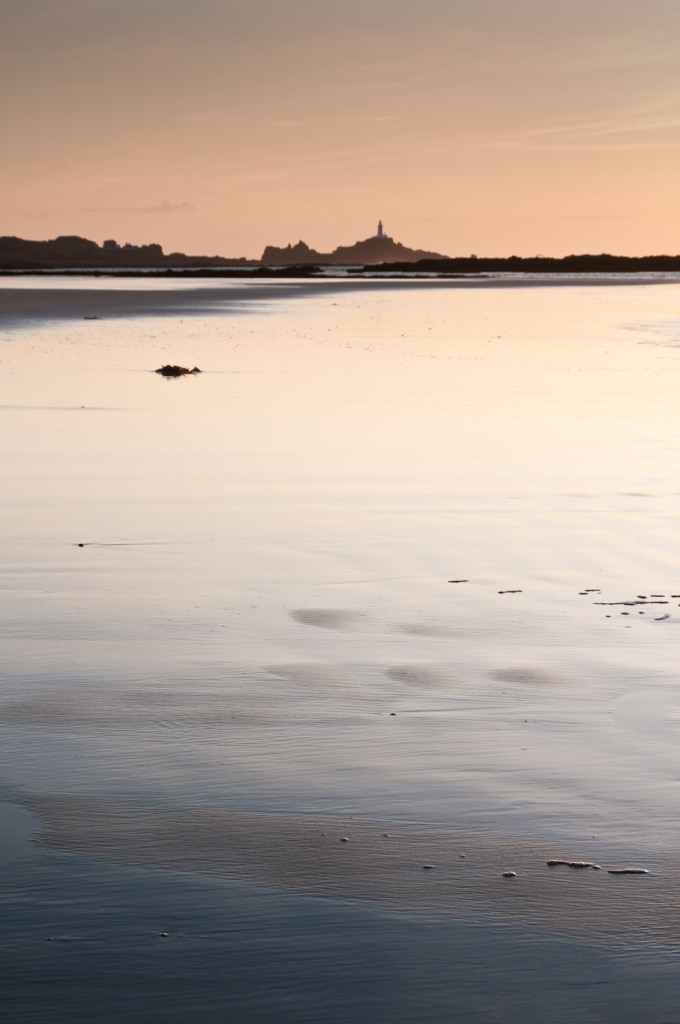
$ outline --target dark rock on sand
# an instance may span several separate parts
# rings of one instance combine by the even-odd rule
[[[597,870],[601,870],[600,866],[591,862],[583,861],[569,861],[562,859],[551,859],[546,862],[546,864],[551,867],[558,866],[566,866],[577,869],[590,868]]]
[[[196,374],[202,372],[199,368],[195,366],[191,369],[177,365],[167,364],[155,370],[155,372],[166,377],[178,377],[192,374]]]
[[[614,868],[608,869],[608,873],[615,875],[644,875],[648,874],[648,869],[634,867],[632,868]]]

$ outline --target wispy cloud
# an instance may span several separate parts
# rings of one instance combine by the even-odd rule
[[[482,148],[568,150],[623,149],[661,147],[677,147],[680,143],[680,116],[673,111],[638,110],[621,112],[595,120],[585,120],[552,125],[483,141]]]
[[[187,202],[173,203],[166,201],[160,203],[146,206],[106,206],[85,208],[84,212],[92,214],[133,214],[147,215],[184,213],[188,214],[192,214],[196,212],[196,207],[192,204]]]

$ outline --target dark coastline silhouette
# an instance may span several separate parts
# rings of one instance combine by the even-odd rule
[[[419,274],[439,276],[484,276],[491,273],[578,274],[664,273],[680,273],[680,255],[659,254],[636,257],[607,254],[575,254],[562,257],[484,257],[470,256],[448,257],[422,250],[409,249],[383,233],[381,224],[377,235],[349,246],[339,246],[331,253],[319,253],[303,242],[284,247],[266,246],[261,260],[250,260],[244,257],[194,256],[176,252],[168,254],[156,243],[137,246],[107,241],[102,245],[79,236],[61,236],[52,240],[27,240],[12,236],[0,237],[0,273],[55,271],[94,273],[116,270],[134,276],[140,273],[180,274],[189,276],[310,277],[320,274],[329,266],[345,266],[349,275],[376,272],[383,274]]]
[[[101,246],[93,241],[74,235],[43,241],[27,240],[12,236],[0,236],[0,270],[25,270],[82,269],[87,270],[128,268],[153,269],[193,267],[246,267],[259,265],[259,261],[250,261],[243,257],[237,258],[191,256],[180,253],[165,254],[161,246],[155,243],[138,246],[127,243],[121,246],[113,240],[107,240]]]

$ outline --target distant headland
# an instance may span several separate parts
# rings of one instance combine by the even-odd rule
[[[185,268],[274,267],[342,265],[349,266],[382,264],[388,262],[412,263],[425,259],[446,259],[440,253],[408,248],[386,235],[379,221],[377,233],[373,236],[349,246],[340,246],[330,253],[317,252],[301,241],[286,247],[267,246],[260,260],[249,260],[243,257],[195,256],[177,252],[166,254],[158,243],[143,245],[120,244],[111,238],[101,245],[80,236],[63,236],[47,241],[32,241],[8,236],[0,237],[0,270],[78,269],[91,270],[102,269]]]
[[[112,239],[101,244],[76,235],[70,236],[60,236],[52,240],[42,241],[27,240],[11,236],[0,237],[0,270],[79,270],[193,268],[218,268],[259,266],[259,261],[250,261],[244,258],[190,256],[180,253],[165,254],[161,246],[155,243],[139,246],[126,243],[122,245]]]
[[[62,236],[46,241],[27,240],[12,236],[0,236],[0,274],[55,272],[93,274],[115,272],[127,275],[176,274],[187,276],[311,277],[340,272],[347,276],[424,275],[431,277],[481,277],[497,273],[564,274],[679,273],[680,255],[619,256],[605,253],[573,255],[562,257],[487,257],[469,256],[449,257],[419,249],[410,249],[387,235],[379,221],[377,234],[351,245],[338,247],[328,254],[316,251],[302,241],[285,247],[267,246],[260,261],[243,257],[197,256],[176,252],[165,254],[160,244],[135,245],[108,240],[101,244],[76,235]]]
[[[426,259],[438,260],[448,258],[437,253],[407,247],[385,234],[382,221],[379,221],[377,231],[375,235],[349,246],[340,246],[329,253],[322,253],[312,249],[304,241],[282,248],[267,245],[260,261],[265,266],[316,265],[320,266],[335,265],[355,266],[360,265],[374,265],[393,262],[414,263]]]

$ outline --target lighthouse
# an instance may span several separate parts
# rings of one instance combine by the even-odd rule
[[[383,229],[383,225],[381,220],[379,220],[378,225],[377,232],[375,237],[379,239],[383,239],[387,237],[386,236]]]

